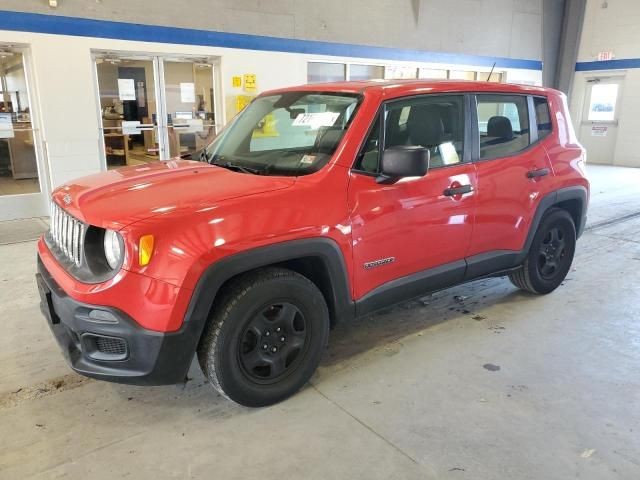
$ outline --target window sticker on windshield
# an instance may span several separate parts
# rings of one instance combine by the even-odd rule
[[[307,126],[313,128],[328,127],[333,125],[339,116],[339,112],[315,112],[313,113],[300,113],[295,119],[292,124],[294,126]]]
[[[315,161],[316,157],[317,156],[313,155],[306,154],[301,158],[300,163],[300,165],[307,165],[311,164]]]

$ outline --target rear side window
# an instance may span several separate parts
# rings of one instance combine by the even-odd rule
[[[530,143],[530,132],[528,115],[527,96],[493,94],[491,95],[477,95],[478,122],[480,137],[480,159],[490,159],[510,156],[528,147]]]
[[[549,106],[546,98],[540,97],[533,97],[534,104],[536,117],[537,128],[538,132],[538,139],[540,140],[544,138],[549,135],[552,131],[552,124]]]

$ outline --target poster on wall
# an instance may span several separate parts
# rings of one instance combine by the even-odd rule
[[[257,90],[256,79],[256,75],[254,74],[244,74],[244,90],[247,92],[254,92]]]
[[[598,126],[594,125],[591,129],[591,136],[605,137],[607,136],[608,128],[607,126]]]
[[[119,99],[122,101],[127,101],[136,100],[136,96],[135,85],[134,79],[124,79],[118,78],[118,87]]]
[[[0,113],[0,138],[14,138],[14,132],[11,113]]]
[[[181,103],[195,103],[195,84],[190,82],[181,82],[180,85]]]

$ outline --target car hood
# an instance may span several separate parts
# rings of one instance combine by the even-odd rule
[[[295,177],[279,177],[245,174],[199,162],[183,160],[169,160],[121,168],[80,178],[69,182],[55,190],[53,194],[54,201],[69,213],[85,223],[117,230],[137,221],[174,210],[188,210],[208,207],[225,200],[289,187],[295,183]]]

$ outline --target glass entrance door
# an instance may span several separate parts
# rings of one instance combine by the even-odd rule
[[[101,135],[103,140],[106,168],[115,168],[126,165],[135,165],[178,157],[197,159],[199,153],[216,135],[216,115],[214,65],[209,59],[179,58],[107,52],[94,53],[99,94],[99,102],[101,121]]]
[[[213,65],[206,61],[195,61],[191,59],[163,59],[163,90],[166,109],[168,148],[170,157],[191,157],[202,149],[212,141],[216,133],[215,105]]]
[[[0,220],[6,220],[47,215],[48,210],[45,199],[47,184],[41,180],[47,177],[43,173],[39,151],[38,131],[35,127],[30,96],[30,86],[29,73],[25,59],[26,50],[12,46],[0,44]]]
[[[114,55],[106,54],[96,56],[96,68],[99,92],[99,100],[104,156],[108,169],[126,165],[138,165],[157,160],[162,158],[162,140],[159,135],[158,116],[157,87],[158,69],[157,60],[151,57]]]

